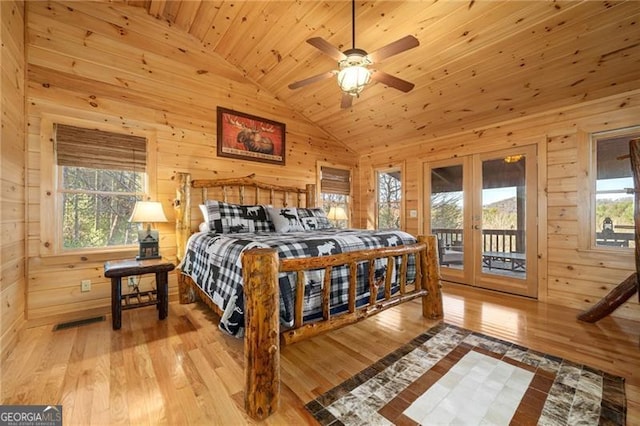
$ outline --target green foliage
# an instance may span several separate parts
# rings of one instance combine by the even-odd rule
[[[400,229],[400,208],[399,203],[393,203],[389,202],[379,206],[378,213],[378,229]]]
[[[461,229],[463,220],[463,211],[461,206],[462,192],[448,193],[442,192],[433,194],[431,198],[431,214],[432,228],[457,229]]]
[[[632,197],[625,197],[623,198],[613,199],[609,198],[599,199],[596,200],[596,230],[601,232],[603,220],[607,217],[611,218],[614,224],[614,230],[616,225],[634,226],[634,201]]]
[[[141,187],[143,179],[142,173],[136,173],[129,171],[106,170],[71,167],[63,167],[62,233],[63,248],[72,249],[113,246],[135,244],[137,240],[137,224],[128,221],[136,201],[141,198],[135,191]]]
[[[483,208],[482,215],[483,229],[517,229],[517,214],[514,212],[507,212],[502,209],[497,207],[486,206]]]

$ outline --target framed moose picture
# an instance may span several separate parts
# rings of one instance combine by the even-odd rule
[[[217,156],[222,157],[227,157],[283,165],[285,164],[285,137],[286,129],[285,124],[217,106]]]

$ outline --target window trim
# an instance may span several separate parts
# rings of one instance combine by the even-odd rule
[[[146,196],[156,200],[157,192],[157,137],[155,131],[127,128],[123,128],[93,121],[49,114],[43,114],[40,123],[40,200],[39,219],[40,226],[39,253],[41,257],[59,256],[95,253],[116,253],[124,255],[134,255],[137,251],[137,244],[121,246],[75,249],[77,250],[63,249],[62,244],[62,238],[60,226],[61,193],[58,189],[59,180],[58,169],[55,158],[55,123],[80,127],[92,128],[109,132],[126,133],[146,138],[147,142],[146,149],[147,158],[146,175]]]
[[[390,164],[383,166],[373,167],[374,200],[374,228],[379,230],[379,196],[378,173],[386,173],[394,171],[399,171],[401,174],[401,189],[400,212],[400,230],[405,230],[406,222],[405,214],[406,210],[405,206],[406,200],[406,182],[405,163],[401,161],[400,163]]]
[[[588,132],[580,129],[577,134],[578,152],[578,163],[584,179],[578,178],[578,200],[588,199],[589,203],[578,203],[578,223],[588,222],[589,226],[578,226],[578,251],[587,252],[615,254],[617,256],[630,257],[634,256],[635,248],[599,246],[596,245],[596,203],[597,159],[595,155],[597,141],[603,139],[622,136],[640,132],[640,126],[629,126],[614,129],[596,130]]]

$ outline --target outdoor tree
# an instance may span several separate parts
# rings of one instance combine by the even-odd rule
[[[400,206],[402,194],[402,189],[401,185],[400,172],[378,172],[378,229],[396,229],[400,228]]]
[[[97,169],[77,167],[63,167],[63,207],[62,230],[64,248],[77,248],[98,247],[133,244],[137,241],[137,225],[128,221],[136,201],[140,198],[139,194],[142,187],[142,173],[137,173],[130,171]]]
[[[463,192],[441,192],[432,194],[431,201],[431,214],[432,228],[461,229],[463,220],[462,201]]]

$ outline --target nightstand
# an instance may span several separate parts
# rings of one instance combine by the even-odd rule
[[[121,316],[122,310],[132,309],[145,306],[156,305],[158,312],[159,319],[162,320],[166,318],[168,314],[168,273],[176,268],[174,264],[163,259],[138,260],[132,259],[128,260],[110,261],[105,263],[104,268],[104,276],[111,279],[111,288],[112,326],[115,331],[121,328]],[[148,274],[154,273],[156,277],[156,289],[148,291],[132,293],[123,299],[121,291],[121,281],[123,277]]]

